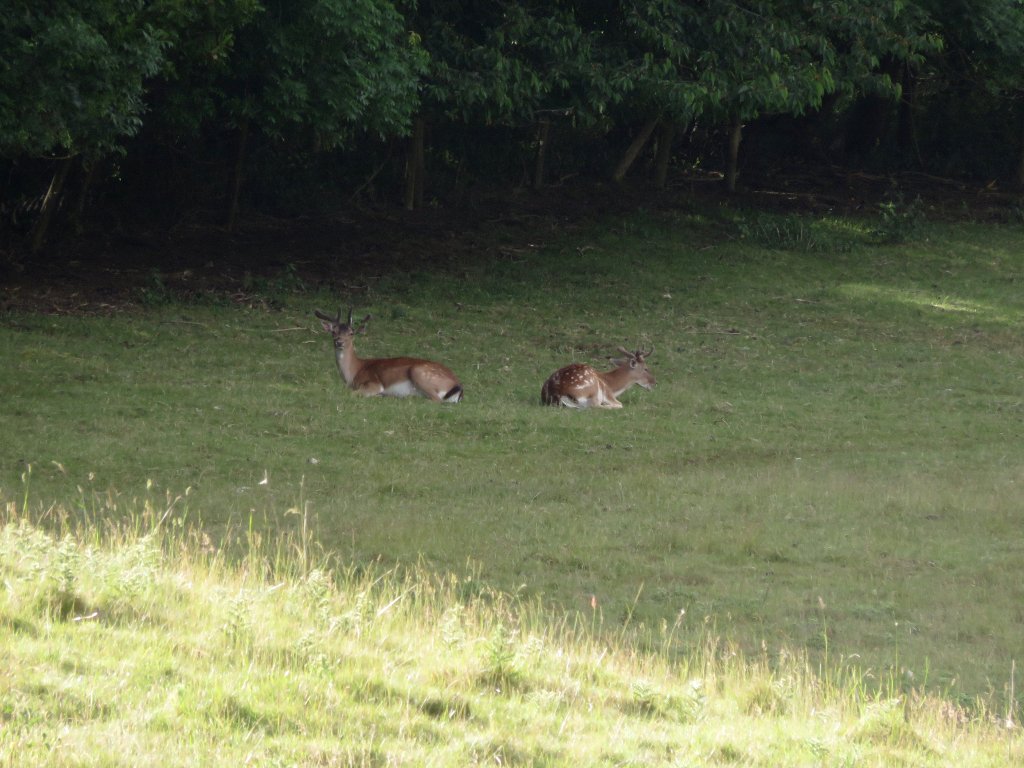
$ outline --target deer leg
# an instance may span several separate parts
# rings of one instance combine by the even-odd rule
[[[354,390],[359,394],[365,397],[385,396],[384,387],[378,382],[367,382]]]

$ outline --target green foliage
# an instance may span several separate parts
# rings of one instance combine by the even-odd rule
[[[948,87],[962,78],[981,84],[992,95],[1018,99],[1024,89],[1024,75],[1017,64],[1024,56],[1024,3],[999,0],[969,0],[954,4],[923,0],[921,4],[942,29],[946,44],[941,57],[935,57],[929,69],[942,79],[940,83]]]
[[[223,114],[224,102],[232,95],[226,90],[237,55],[236,47],[239,31],[252,25],[266,9],[258,0],[220,0],[208,3],[200,3],[189,0],[164,0],[151,6],[150,12],[155,24],[160,22],[172,37],[173,43],[166,52],[165,60],[146,97],[151,113],[146,126],[164,141],[184,144],[184,139],[199,136],[204,127],[221,125],[227,117]]]
[[[145,105],[144,92],[146,80],[160,70],[169,41],[165,30],[152,24],[143,3],[105,0],[83,4],[63,1],[42,3],[13,0],[0,13],[0,50],[4,51],[0,72],[0,155],[8,157],[62,155],[97,157],[119,148],[141,128]]]
[[[927,159],[934,173],[1010,180],[1018,186],[1024,181],[1024,147],[1021,143],[1022,97],[1024,93],[1024,73],[1018,63],[1024,58],[1024,4],[1002,0],[969,0],[953,4],[926,0],[921,3],[942,35],[943,45],[912,70],[927,98],[916,95],[918,152]]]
[[[0,74],[0,151],[10,156],[56,152],[101,154],[119,145],[140,128],[147,101],[165,130],[197,132],[204,124],[251,119],[273,138],[294,137],[296,130],[312,131],[319,147],[328,149],[363,131],[386,135],[405,130],[416,101],[416,80],[425,60],[416,38],[405,31],[402,18],[391,3],[369,0],[360,3],[319,0],[278,4],[244,0],[224,0],[206,4],[177,0],[147,5],[136,3],[48,4],[18,3],[0,16],[0,40],[9,54]],[[160,74],[156,87],[146,80]]]
[[[313,146],[322,150],[344,145],[357,131],[386,136],[407,132],[417,101],[417,79],[426,61],[417,37],[405,30],[403,18],[391,3],[380,0],[302,0],[298,2],[263,2],[263,12],[237,32],[235,50],[223,89],[227,102],[227,118],[237,124],[247,119],[274,140],[311,137]]]
[[[809,10],[810,22],[828,41],[835,53],[833,61],[836,90],[844,96],[872,94],[895,99],[901,94],[901,83],[893,78],[894,70],[918,66],[930,55],[942,49],[943,37],[938,26],[922,4],[897,0],[874,2],[852,0],[852,2],[811,2]]]
[[[902,195],[898,195],[893,199],[879,204],[879,225],[876,231],[877,236],[884,242],[896,244],[911,242],[921,237],[926,229],[926,222],[923,203],[919,197],[907,203]]]
[[[68,183],[120,194],[95,198],[145,210],[167,206],[163,224],[191,205],[218,204],[231,175],[233,195],[245,177],[251,200],[280,215],[335,207],[357,189],[387,200],[405,172],[404,156],[392,139],[408,135],[415,114],[429,124],[426,166],[434,181],[449,173],[451,196],[461,196],[480,177],[521,178],[531,155],[539,155],[538,123],[545,128],[544,163],[563,177],[603,170],[638,123],[690,126],[687,162],[716,167],[722,153],[699,140],[770,116],[822,114],[820,147],[796,149],[808,161],[842,162],[843,134],[867,136],[862,147],[895,168],[918,163],[938,172],[1020,178],[1021,58],[1024,53],[1024,12],[1020,3],[988,0],[957,3],[893,0],[749,0],[697,3],[674,0],[607,0],[603,2],[324,0],[163,0],[159,2],[31,3],[18,0],[0,12],[0,152],[16,180],[4,188],[7,204],[40,194],[45,182],[24,159],[83,156],[90,180]],[[865,96],[882,100],[882,112],[901,110],[898,141],[845,125]],[[112,153],[129,155],[115,166],[96,162]],[[136,211],[118,210],[118,218],[131,221]]]
[[[429,1],[417,3],[413,23],[429,55],[429,68],[424,80],[424,108],[432,115],[467,124],[518,125],[531,122],[542,110],[571,115],[582,122],[592,122],[604,109],[604,95],[600,94],[601,77],[591,74],[593,40],[576,24],[572,16],[556,4],[531,4],[508,0],[486,3]]]
[[[698,15],[700,42],[696,47],[700,51],[696,68],[708,94],[701,110],[722,121],[731,118],[750,120],[764,113],[800,113],[819,104],[823,96],[834,89],[832,78],[833,53],[805,19],[801,8],[787,13],[771,2],[713,4],[707,13]]]
[[[898,96],[898,87],[881,67],[882,61],[916,62],[939,45],[925,16],[913,5],[894,0],[882,3],[854,0],[839,3],[810,1],[797,4],[772,0],[758,0],[754,2],[712,4],[706,13],[695,13],[701,42],[694,47],[701,51],[696,69],[708,95],[702,110],[721,119],[734,115],[745,121],[763,114],[803,114],[821,106],[824,98],[832,93],[877,92]]]
[[[610,86],[602,98],[605,103],[617,106],[620,114],[629,114],[628,121],[633,122],[638,117],[651,117],[663,114],[668,118],[685,124],[700,115],[707,93],[697,74],[697,46],[701,42],[696,33],[696,26],[702,12],[685,3],[643,2],[614,2],[610,9],[597,5],[592,9],[581,10],[581,23],[595,38],[594,63]]]
[[[777,249],[808,253],[837,254],[849,252],[859,243],[866,239],[852,227],[844,226],[833,220],[812,220],[804,217],[755,212],[740,214],[735,221],[741,238],[768,249]]]

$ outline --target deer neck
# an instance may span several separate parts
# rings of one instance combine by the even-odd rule
[[[335,348],[336,363],[340,374],[345,383],[350,386],[363,365],[363,361],[358,358],[351,343],[345,345],[343,349]]]
[[[606,387],[610,390],[615,397],[628,389],[636,381],[631,378],[629,368],[620,366],[610,371],[604,372],[599,374]]]

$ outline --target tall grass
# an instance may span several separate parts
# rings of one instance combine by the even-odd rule
[[[348,276],[345,295],[284,289],[261,309],[211,301],[154,303],[143,311],[102,318],[8,313],[0,326],[2,423],[0,497],[24,506],[23,475],[31,464],[30,491],[48,528],[58,513],[85,530],[103,530],[151,501],[156,519],[172,507],[162,531],[181,513],[223,553],[259,551],[295,562],[294,542],[302,542],[303,577],[327,551],[352,567],[414,567],[439,574],[473,572],[477,583],[562,615],[590,617],[610,637],[622,627],[685,659],[712,634],[752,659],[778,664],[799,656],[816,671],[853,675],[866,686],[939,694],[955,706],[1002,712],[1017,704],[1013,669],[1023,655],[1020,433],[1024,417],[1024,304],[1018,288],[1024,276],[1019,227],[919,223],[906,243],[879,236],[880,222],[828,218],[779,223],[745,214],[647,214],[530,241],[484,242],[472,260],[452,257],[442,265]],[[466,384],[466,402],[449,409],[420,401],[364,400],[343,389],[312,311],[343,303],[375,315],[358,348],[366,355],[416,354],[445,361]],[[574,359],[600,363],[619,346],[654,346],[655,391],[626,393],[621,413],[571,413],[538,406],[540,384],[553,369]]]
[[[1012,765],[1024,758],[1021,732],[996,712],[962,708],[942,698],[907,691],[895,677],[879,686],[848,666],[823,675],[801,650],[773,659],[764,653],[749,657],[706,626],[700,641],[682,655],[672,651],[679,622],[645,630],[630,624],[608,634],[597,612],[558,619],[539,600],[491,590],[471,568],[455,576],[419,566],[341,565],[326,556],[309,561],[307,543],[290,534],[269,550],[255,537],[232,558],[188,522],[178,505],[132,507],[121,525],[74,524],[74,514],[51,507],[61,525],[46,532],[17,504],[9,501],[0,521],[0,561],[5,587],[0,608],[0,626],[5,635],[0,693],[0,765],[234,766],[239,765],[752,765]]]

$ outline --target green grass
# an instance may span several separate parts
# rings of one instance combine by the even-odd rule
[[[131,509],[123,526],[73,528],[67,524],[54,536],[37,528],[9,503],[0,528],[0,561],[5,587],[0,609],[0,724],[0,765],[68,766],[292,766],[478,765],[563,766],[644,765],[1005,766],[1024,759],[1024,739],[999,713],[965,710],[939,697],[905,692],[898,678],[870,682],[848,668],[820,675],[804,654],[747,657],[709,631],[682,658],[672,653],[678,622],[644,634],[627,628],[609,634],[594,615],[555,621],[540,603],[489,590],[472,574],[441,577],[427,570],[353,567],[331,574],[319,558],[302,557],[303,539],[285,535],[270,549],[251,537],[243,556],[230,563],[177,513],[163,514],[150,497],[150,507]]]
[[[470,261],[352,277],[352,294],[281,293],[282,311],[267,312],[217,303],[150,302],[145,311],[102,318],[7,314],[0,326],[2,424],[0,495],[21,502],[27,466],[29,507],[99,526],[163,493],[215,543],[301,534],[349,565],[410,563],[436,574],[472,572],[488,586],[542,604],[555,616],[595,608],[603,632],[674,626],[669,652],[686,659],[713,632],[749,655],[774,661],[805,652],[812,669],[857,669],[858,681],[932,691],[959,706],[983,701],[995,712],[1014,704],[1012,666],[1024,657],[1022,500],[1024,412],[1024,262],[1020,226],[916,224],[913,243],[879,236],[877,223],[830,219],[772,222],[764,217],[642,214],[612,224],[550,235],[541,244],[489,243]],[[358,348],[363,355],[415,354],[442,360],[462,376],[466,402],[442,409],[423,401],[363,400],[343,389],[312,308],[332,309],[342,302],[375,315]],[[539,407],[539,387],[550,371],[574,359],[599,363],[618,346],[654,346],[655,391],[629,391],[618,413],[576,413]]]

